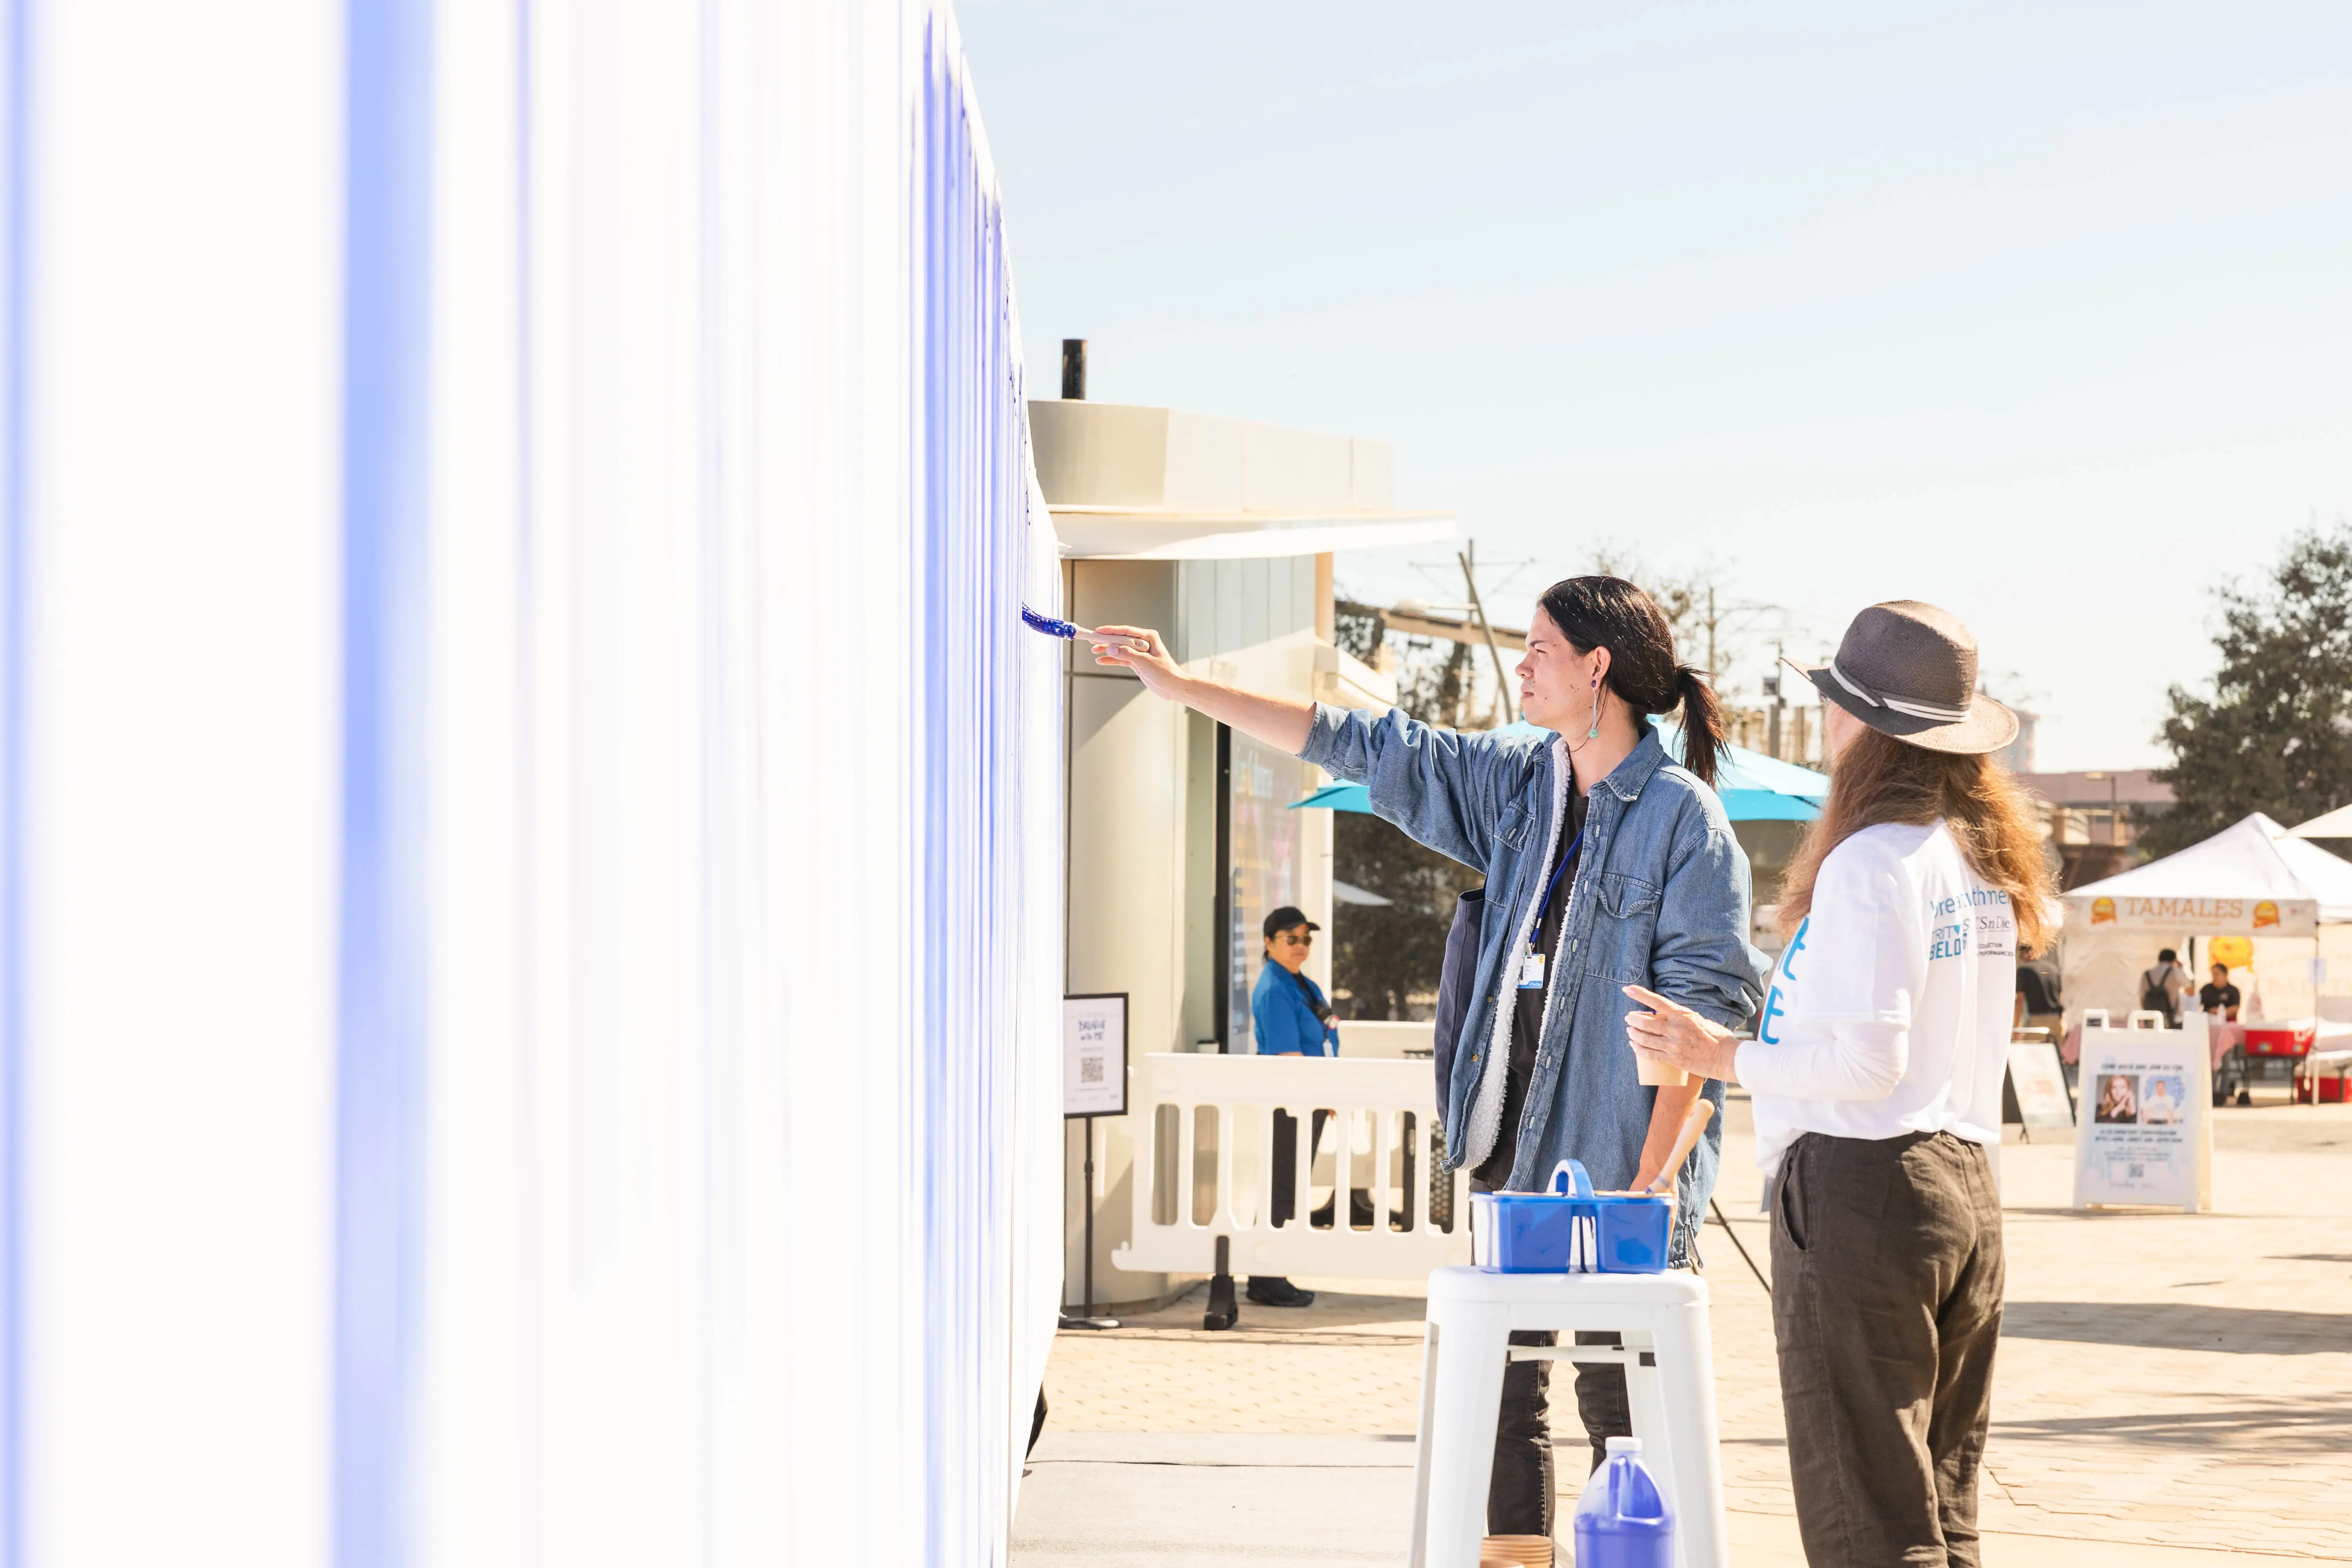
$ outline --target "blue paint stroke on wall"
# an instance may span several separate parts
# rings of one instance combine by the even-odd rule
[[[5,335],[0,424],[0,1568],[16,1568],[23,1563],[23,1152],[24,968],[22,959],[26,654],[26,430],[29,166],[29,0],[8,0],[5,10],[5,163],[0,163],[5,228],[5,280],[0,280],[0,331]]]
[[[421,1157],[425,1014],[425,687],[431,54],[427,0],[349,0],[344,425],[343,763],[337,1056],[333,1549],[337,1568],[401,1568],[411,1557],[406,1521],[415,1429],[413,1383],[421,1249]]]
[[[919,1062],[923,1110],[916,1148],[922,1195],[928,1470],[925,1559],[933,1565],[967,1561],[972,1543],[1001,1537],[999,1454],[1011,1395],[1003,1347],[1011,1342],[1009,1152],[998,1133],[1011,1124],[1021,997],[1020,605],[1028,519],[1027,439],[1000,204],[986,172],[952,32],[934,11],[926,26],[917,163],[920,350],[914,556],[921,564],[918,710],[923,715],[920,808],[922,903]]]

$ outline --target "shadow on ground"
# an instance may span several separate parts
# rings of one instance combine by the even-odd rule
[[[2352,1435],[2352,1409],[2335,1402],[2279,1400],[2251,1408],[2052,1418],[2024,1421],[1994,1421],[1993,1429],[2002,1440],[2087,1439],[2158,1447],[2208,1447],[2254,1438],[2277,1453],[2339,1452]]]
[[[2352,1314],[2176,1303],[2010,1302],[2003,1308],[2003,1337],[2166,1349],[2214,1351],[2251,1354],[2309,1354],[2340,1351],[2352,1344]]]
[[[1372,1341],[1421,1340],[1426,1296],[1318,1289],[1313,1305],[1303,1309],[1264,1307],[1242,1298],[1237,1281],[1239,1321],[1234,1330],[1209,1333],[1202,1325],[1207,1292],[1205,1284],[1196,1285],[1169,1304],[1148,1311],[1122,1314],[1117,1335],[1147,1334],[1156,1338],[1201,1336],[1236,1342],[1262,1342],[1268,1339],[1369,1342]]]

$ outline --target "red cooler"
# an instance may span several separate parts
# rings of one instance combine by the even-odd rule
[[[2312,1049],[2316,1031],[2316,1019],[2247,1023],[2244,1026],[2244,1051],[2248,1057],[2302,1058]]]

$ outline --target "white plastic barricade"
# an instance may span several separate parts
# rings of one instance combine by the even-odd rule
[[[1113,1254],[1118,1267],[1138,1271],[1213,1272],[1217,1237],[1231,1237],[1231,1272],[1385,1279],[1420,1278],[1433,1268],[1471,1262],[1466,1172],[1433,1178],[1436,1116],[1429,1062],[1150,1053],[1131,1070],[1129,1123],[1135,1140],[1132,1239]],[[1276,1109],[1297,1119],[1291,1214],[1279,1227],[1270,1222]],[[1309,1133],[1318,1111],[1331,1112],[1316,1150]],[[1314,1179],[1320,1164],[1330,1173],[1319,1191]],[[1213,1139],[1213,1178],[1204,1155]],[[1161,1147],[1173,1121],[1174,1148]]]

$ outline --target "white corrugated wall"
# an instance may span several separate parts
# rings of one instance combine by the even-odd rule
[[[183,1561],[227,1550],[243,1563],[996,1563],[1058,1293],[1060,724],[1054,646],[1016,630],[1020,598],[1052,600],[1055,546],[1032,483],[1003,216],[945,5],[355,0],[342,6],[7,0],[0,643],[0,1567]]]

